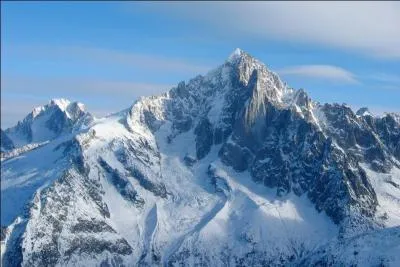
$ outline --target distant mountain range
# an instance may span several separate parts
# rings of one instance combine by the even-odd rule
[[[375,117],[365,107],[355,113],[346,105],[316,103],[304,91],[291,88],[259,61],[240,49],[236,49],[223,64],[205,75],[183,82],[162,95],[140,98],[129,108],[103,118],[96,118],[86,111],[81,103],[60,99],[51,100],[49,104],[36,108],[14,127],[1,131],[1,266],[400,266],[400,114],[393,113]]]

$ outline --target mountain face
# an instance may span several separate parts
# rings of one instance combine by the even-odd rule
[[[61,135],[71,133],[76,131],[83,127],[88,126],[94,119],[92,115],[84,110],[84,105],[77,102],[72,103],[65,99],[52,99],[49,104],[42,106],[36,108],[14,127],[5,130],[6,137],[11,140],[14,147],[21,147],[28,144],[37,143],[53,140]]]
[[[1,186],[2,266],[270,266],[382,265],[395,266],[400,265],[400,115],[391,113],[377,118],[364,109],[355,113],[346,105],[320,104],[311,100],[305,91],[291,89],[263,64],[238,48],[222,65],[204,76],[198,76],[188,82],[182,82],[163,95],[141,98],[128,109],[95,121],[76,104],[60,105],[54,102],[32,113],[21,123],[5,132],[15,145],[49,141],[17,155],[11,154],[2,160]]]
[[[14,147],[14,145],[12,141],[8,136],[3,130],[0,130],[1,132],[1,152],[13,149]]]

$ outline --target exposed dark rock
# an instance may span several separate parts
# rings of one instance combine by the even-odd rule
[[[98,161],[101,167],[108,173],[108,177],[107,177],[112,185],[116,188],[125,199],[133,203],[139,207],[144,205],[144,200],[139,197],[136,191],[126,177],[116,169],[113,169],[104,159],[100,158],[99,157]]]
[[[198,159],[202,159],[203,158],[210,152],[212,144],[213,144],[213,131],[211,123],[206,118],[201,120],[198,124],[195,129],[196,139],[196,154]]]
[[[239,145],[229,142],[231,143],[225,143],[219,152],[219,156],[221,157],[222,162],[233,167],[235,170],[239,171],[243,171],[247,169],[252,162],[254,157],[251,152],[247,147],[240,147]]]
[[[197,159],[196,158],[192,156],[187,154],[186,156],[185,154],[184,160],[185,164],[190,167],[194,165],[197,161]]]
[[[71,227],[71,233],[78,233],[82,232],[89,233],[96,233],[107,232],[116,233],[116,231],[110,226],[104,222],[102,221],[97,221],[93,219],[91,220],[86,220],[79,218],[78,217],[78,222]]]
[[[166,188],[164,184],[156,184],[151,181],[145,177],[145,175],[137,169],[135,168],[129,168],[130,174],[133,177],[138,180],[141,186],[155,195],[163,198],[167,198],[167,192]]]
[[[132,248],[125,239],[119,239],[112,242],[110,241],[98,239],[94,237],[89,237],[83,238],[77,237],[72,240],[69,245],[69,249],[64,252],[65,256],[70,256],[74,253],[83,254],[85,253],[91,255],[96,255],[100,254],[104,251],[108,251],[111,253],[115,253],[121,255],[128,255],[132,253]]]

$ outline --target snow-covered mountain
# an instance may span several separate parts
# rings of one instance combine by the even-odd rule
[[[3,148],[8,149],[18,147],[33,143],[38,143],[55,139],[61,135],[78,131],[80,129],[87,127],[94,119],[90,113],[86,112],[82,103],[76,102],[71,103],[69,100],[63,99],[53,99],[48,104],[36,108],[14,127],[8,129],[4,131],[6,143],[11,143],[7,140],[11,140],[13,147],[9,145]],[[3,130],[2,132],[2,148],[3,146]]]
[[[34,112],[18,125],[5,131],[15,145],[41,143],[33,148],[9,154],[1,162],[2,264],[6,266],[267,266],[385,265],[397,267],[400,263],[400,118],[397,113],[377,117],[364,110],[355,113],[346,105],[320,104],[311,100],[304,91],[290,88],[263,64],[238,48],[222,65],[207,74],[179,84],[163,95],[141,98],[129,108],[104,118],[77,123],[87,115],[72,116],[68,104],[59,109],[79,127],[59,127],[59,118],[35,120]],[[49,129],[67,134],[48,135]],[[53,101],[45,112],[52,106],[61,106]]]

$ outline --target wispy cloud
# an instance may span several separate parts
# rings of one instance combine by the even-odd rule
[[[376,73],[366,77],[379,82],[395,84],[399,87],[400,87],[400,74],[398,75],[391,74],[385,73]]]
[[[370,2],[300,2],[222,2],[214,3],[210,2],[200,3],[156,3],[147,5],[148,9],[168,15],[185,19],[198,21],[209,26],[211,31],[217,31],[220,35],[239,38],[248,37],[266,39],[273,39],[320,45],[348,50],[370,56],[388,59],[400,59],[400,36],[399,32],[400,18],[400,2],[386,2],[382,1]]]
[[[72,97],[76,96],[99,97],[110,97],[130,99],[132,102],[136,97],[157,94],[168,90],[173,86],[168,84],[146,83],[140,83],[128,81],[117,81],[100,79],[96,80],[73,78],[49,78],[21,76],[9,76],[5,75],[1,81],[2,88],[6,88],[5,93],[8,94],[18,95],[18,94],[27,96],[31,95],[40,96],[50,96],[66,95]]]
[[[79,62],[80,65],[87,64],[97,65],[100,64],[105,67],[110,65],[125,68],[137,68],[156,71],[172,72],[184,74],[189,73],[204,73],[212,68],[207,65],[194,63],[184,59],[161,56],[154,54],[147,54],[123,51],[98,47],[82,46],[60,46],[38,45],[4,45],[3,52],[6,57],[11,59],[20,58],[24,58],[24,60],[48,60],[53,62],[62,63]]]
[[[142,54],[139,53],[125,52],[114,50],[100,48],[86,47],[63,47],[56,50],[62,54],[66,52],[70,55],[87,58],[104,63],[106,62],[138,67],[143,68],[166,71],[203,73],[211,69],[210,67],[205,65],[195,64],[182,59],[171,58],[154,55]]]
[[[285,68],[277,71],[280,74],[284,76],[299,76],[303,77],[314,78],[346,83],[359,83],[354,74],[342,68],[336,66],[328,65],[301,65],[299,66],[294,66]]]

